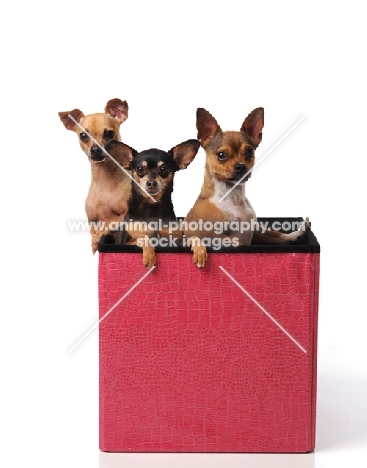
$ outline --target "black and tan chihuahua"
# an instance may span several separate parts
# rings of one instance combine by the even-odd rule
[[[177,221],[171,197],[173,189],[173,181],[175,172],[186,168],[192,161],[200,148],[200,144],[198,140],[191,139],[177,145],[167,152],[157,149],[150,149],[138,153],[132,148],[116,140],[111,140],[103,146],[110,155],[117,159],[132,159],[130,168],[132,172],[133,179],[131,196],[128,202],[128,214],[125,218],[129,223],[129,227],[121,237],[121,242],[139,245],[143,250],[143,265],[150,270],[156,263],[156,256],[152,239],[170,235],[181,236],[181,232],[177,229],[176,233],[172,233],[168,223]]]

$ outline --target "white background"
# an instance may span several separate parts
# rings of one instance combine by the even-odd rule
[[[2,226],[1,235],[1,308],[0,345],[1,365],[0,462],[1,466],[82,467],[111,466],[245,466],[365,467],[367,462],[366,279],[365,235],[366,127],[365,16],[359,2],[223,1],[154,2],[15,2],[1,9],[1,154],[0,179]],[[258,216],[309,216],[322,248],[320,308],[317,443],[315,455],[302,456],[280,455],[128,455],[114,456],[98,453],[98,345],[96,329],[70,356],[66,351],[94,324],[98,316],[97,285],[98,255],[91,256],[89,234],[68,232],[68,220],[85,220],[84,203],[90,180],[90,169],[74,134],[65,130],[56,113],[78,107],[85,113],[101,112],[108,100],[117,96],[128,101],[131,115],[121,128],[122,140],[139,150],[155,147],[167,149],[184,140],[196,137],[195,108],[204,107],[215,116],[224,130],[238,130],[247,114],[257,106],[265,107],[265,129],[257,155],[258,159],[304,114],[306,119],[258,166],[246,188]],[[174,199],[177,215],[184,215],[195,200],[201,185],[204,155],[201,149],[194,163],[176,178]]]

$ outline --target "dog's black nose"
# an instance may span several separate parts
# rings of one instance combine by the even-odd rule
[[[234,169],[235,169],[236,174],[240,175],[244,175],[247,171],[246,165],[242,164],[237,164]]]
[[[149,189],[153,189],[157,187],[157,181],[155,180],[151,181],[149,181],[147,182],[147,186]]]
[[[100,147],[96,145],[93,145],[91,148],[90,152],[92,157],[101,157],[102,155],[102,151]]]

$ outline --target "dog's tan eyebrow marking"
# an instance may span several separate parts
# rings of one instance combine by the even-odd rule
[[[145,161],[144,160],[141,164],[142,166],[147,167],[147,162]]]
[[[159,167],[163,165],[164,163],[165,162],[161,161],[159,162],[158,162],[157,166]]]

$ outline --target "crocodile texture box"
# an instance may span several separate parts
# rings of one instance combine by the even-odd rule
[[[300,243],[284,246],[251,246],[218,252],[210,252],[207,264],[201,271],[193,265],[191,252],[183,248],[172,251],[158,251],[157,267],[149,273],[143,268],[139,248],[101,245],[99,257],[100,342],[100,450],[111,452],[305,452],[314,450],[315,444],[316,370],[317,329],[320,245],[309,229]]]

